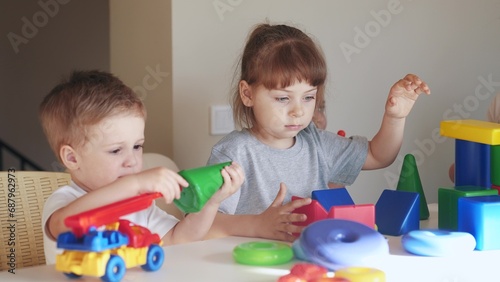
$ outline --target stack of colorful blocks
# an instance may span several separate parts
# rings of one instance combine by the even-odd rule
[[[396,190],[386,189],[383,191],[376,204],[361,204],[355,205],[346,188],[342,188],[319,190],[312,191],[312,200],[311,204],[296,209],[293,213],[301,213],[307,215],[307,221],[295,224],[301,226],[307,226],[316,221],[328,218],[351,220],[364,224],[372,228],[376,226],[378,231],[384,235],[399,236],[407,233],[413,230],[418,230],[420,226],[420,220],[429,218],[429,212],[425,196],[420,179],[414,156],[408,153],[404,159],[399,180]],[[300,199],[299,197],[293,196],[292,200]]]
[[[307,226],[311,223],[324,219],[330,218],[350,220],[362,223],[372,228],[375,228],[375,210],[373,204],[355,205],[346,188],[338,188],[334,189],[316,190],[312,192],[312,203],[294,210],[294,213],[301,213],[307,215],[307,219],[305,222],[295,223],[300,226]],[[293,195],[292,199],[293,201],[301,198]]]
[[[500,186],[500,124],[475,120],[455,120],[453,121],[442,121],[440,128],[441,135],[455,139],[455,187],[443,188],[438,189],[439,229],[468,232],[476,238],[476,250],[485,250],[500,249],[500,197],[498,193]]]

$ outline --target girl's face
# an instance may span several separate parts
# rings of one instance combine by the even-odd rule
[[[302,130],[310,124],[315,110],[315,103],[317,88],[306,82],[297,82],[285,88],[275,89],[267,89],[263,86],[251,87],[243,80],[240,84],[240,95],[246,107],[252,107],[256,121],[251,131],[260,141],[272,147],[282,149],[291,147],[294,143],[294,137]]]
[[[142,168],[142,150],[144,142],[144,132],[145,122],[142,117],[131,115],[119,115],[107,118],[90,128],[88,142],[74,150],[74,156],[77,165],[71,170],[72,178],[80,187],[87,191],[91,191],[107,185],[111,183],[120,177],[130,174],[140,172]]]

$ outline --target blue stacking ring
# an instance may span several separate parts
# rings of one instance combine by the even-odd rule
[[[420,230],[413,230],[404,235],[401,240],[404,249],[413,254],[424,256],[437,256],[435,257],[451,256],[473,251],[475,249],[476,243],[475,238],[470,233],[464,232],[439,230],[437,229],[424,229]]]
[[[361,223],[348,220],[336,219],[324,219],[313,223],[306,227],[293,245],[293,248],[296,258],[312,262],[332,270],[352,266],[362,265],[364,260],[369,257],[385,255],[389,254],[389,249],[387,241],[382,234],[371,228]]]

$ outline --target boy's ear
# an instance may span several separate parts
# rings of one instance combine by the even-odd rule
[[[241,80],[239,84],[239,91],[240,97],[244,105],[248,107],[252,107],[253,106],[252,93],[252,89],[245,80]]]
[[[78,168],[79,166],[77,159],[77,154],[73,148],[71,146],[67,145],[63,145],[60,150],[59,154],[62,161],[66,168],[70,170],[74,170]]]

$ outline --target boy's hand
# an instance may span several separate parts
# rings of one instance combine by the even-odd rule
[[[158,192],[162,193],[163,197],[167,203],[171,203],[175,199],[179,199],[181,190],[180,187],[188,187],[189,183],[176,172],[173,171],[164,167],[155,167],[135,174],[136,179],[138,187],[140,187],[139,194],[154,192]]]
[[[408,115],[412,108],[420,93],[424,93],[428,95],[430,94],[430,90],[427,84],[424,82],[417,76],[413,74],[408,74],[393,85],[390,90],[385,109],[387,116],[395,118],[404,118]]]
[[[232,161],[231,165],[227,166],[222,169],[221,174],[224,180],[222,187],[211,197],[210,201],[213,203],[219,204],[225,199],[236,192],[241,186],[245,178],[244,169],[237,163]]]
[[[284,241],[292,242],[297,238],[292,233],[300,233],[305,226],[297,226],[292,223],[297,222],[302,222],[306,220],[307,216],[303,214],[292,213],[294,209],[311,203],[311,199],[307,198],[296,200],[283,205],[283,203],[286,193],[286,185],[282,182],[280,185],[280,189],[273,203],[262,213],[258,215],[259,221],[257,225],[259,229],[257,233],[259,237]]]

